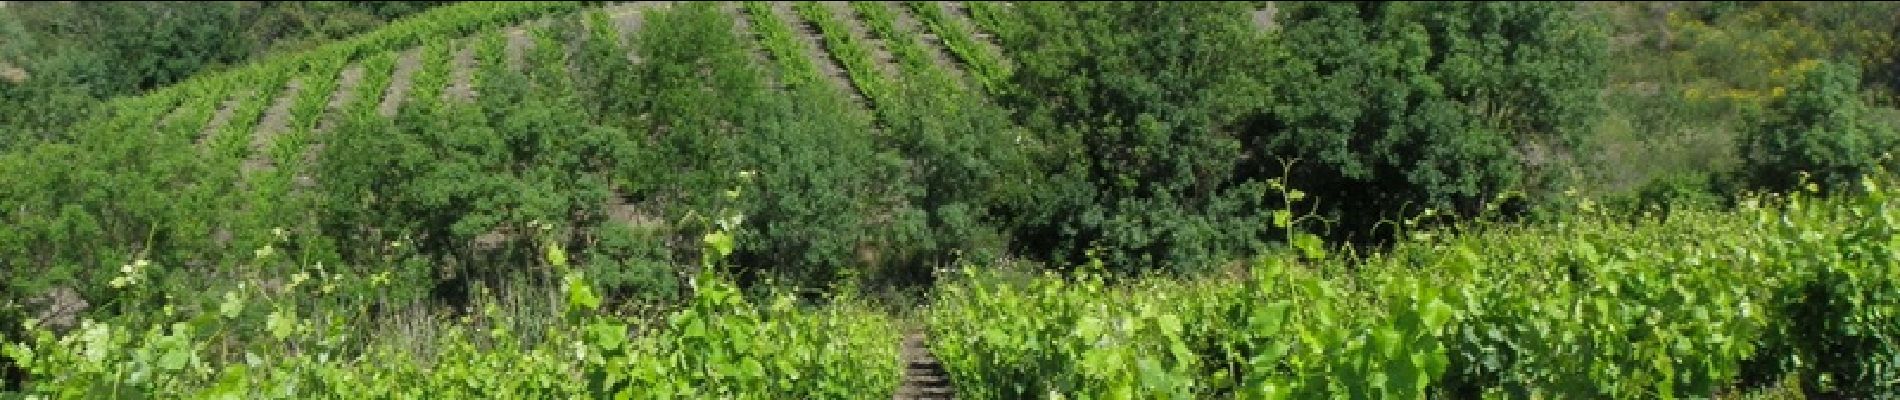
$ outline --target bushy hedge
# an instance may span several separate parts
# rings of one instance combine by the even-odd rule
[[[1298,160],[1289,182],[1313,192],[1342,231],[1362,233],[1380,221],[1401,218],[1427,208],[1470,216],[1507,193],[1517,192],[1540,198],[1558,191],[1567,161],[1600,111],[1597,97],[1605,78],[1606,37],[1598,21],[1586,18],[1567,3],[1443,2],[1397,3],[1313,3],[1286,4],[1279,10],[1283,27],[1268,80],[1274,83],[1254,146],[1261,161]],[[1260,174],[1279,171],[1279,163],[1267,161],[1256,167]]]
[[[1013,279],[980,269],[940,290],[929,314],[932,345],[962,395],[989,399],[1047,396],[1138,398],[1486,397],[1699,398],[1785,382],[1807,395],[1856,397],[1888,395],[1896,389],[1896,362],[1900,362],[1899,261],[1895,259],[1894,186],[1868,181],[1865,194],[1816,201],[1808,191],[1777,200],[1751,199],[1738,211],[1679,210],[1667,220],[1645,219],[1633,224],[1618,215],[1579,209],[1554,224],[1530,227],[1494,226],[1463,231],[1424,231],[1386,253],[1357,260],[1335,258],[1310,263],[1272,255],[1222,276],[1187,280],[1148,279],[1112,286],[1099,279],[1046,276]]]

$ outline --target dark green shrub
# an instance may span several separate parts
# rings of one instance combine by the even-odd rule
[[[1427,208],[1467,215],[1483,210],[1485,204],[1512,190],[1545,195],[1560,183],[1556,166],[1563,164],[1600,108],[1596,98],[1605,78],[1605,37],[1596,22],[1579,16],[1572,4],[1540,2],[1476,2],[1326,3],[1285,4],[1279,12],[1283,27],[1269,75],[1272,97],[1250,145],[1260,163],[1251,170],[1259,174],[1278,174],[1281,160],[1297,160],[1289,184],[1314,192],[1343,233],[1362,232],[1380,221]]]
[[[1046,172],[1010,211],[1019,253],[1062,261],[1080,261],[1087,249],[1100,247],[1108,264],[1132,270],[1156,268],[1196,269],[1253,246],[1265,225],[1255,212],[1262,193],[1233,172],[1243,157],[1240,123],[1245,111],[1259,101],[1254,73],[1265,67],[1257,57],[1236,56],[1261,52],[1244,3],[1191,4],[1187,3],[1095,2],[1087,3],[1020,3],[1002,24],[1018,28],[1000,32],[997,39],[1007,55],[1018,62],[1003,103],[1018,110],[1021,123],[1037,135],[1019,146],[1038,152],[1034,166]]]
[[[901,240],[914,235],[895,232],[915,232],[918,216],[902,203],[896,190],[905,187],[898,173],[899,159],[873,147],[871,122],[867,114],[850,109],[844,97],[827,87],[807,85],[776,101],[766,102],[741,141],[740,169],[755,177],[738,192],[745,226],[738,236],[740,243],[735,261],[760,275],[785,279],[788,283],[823,285],[847,276],[848,270],[874,264],[881,255],[863,254],[881,239]]]
[[[607,173],[620,166],[612,162],[633,145],[627,132],[591,124],[570,90],[555,85],[548,68],[559,69],[558,65],[514,73],[499,65],[485,65],[478,80],[484,84],[478,103],[442,102],[440,108],[405,107],[393,121],[375,117],[361,118],[338,127],[317,168],[328,206],[322,214],[326,232],[340,243],[347,261],[376,261],[359,252],[387,246],[388,241],[410,242],[425,257],[455,268],[441,279],[473,277],[494,280],[514,272],[494,270],[492,266],[531,263],[537,253],[534,241],[547,238],[580,250],[580,233],[602,222],[609,194]],[[543,227],[564,228],[546,233]]]
[[[1860,71],[1851,64],[1822,62],[1804,73],[1799,83],[1790,88],[1785,96],[1770,100],[1763,109],[1752,112],[1739,144],[1747,180],[1752,187],[1770,190],[1795,190],[1805,176],[1811,182],[1830,188],[1850,187],[1859,183],[1859,179],[1884,163],[1897,142],[1894,127],[1878,122],[1859,96]]]
[[[909,205],[916,208],[922,225],[913,237],[892,238],[893,250],[906,254],[886,259],[907,268],[891,271],[893,278],[912,283],[924,282],[934,268],[951,267],[960,260],[991,261],[1006,249],[1003,213],[1011,204],[1013,196],[1039,188],[1025,186],[1028,177],[1040,172],[1029,169],[1027,153],[1018,140],[1029,133],[1014,124],[1006,110],[977,94],[956,90],[957,82],[919,77],[905,80],[898,88],[900,94],[883,113],[889,134],[884,145],[904,156],[904,181],[911,186],[903,189]]]
[[[1639,187],[1631,194],[1612,198],[1606,202],[1613,207],[1632,213],[1655,212],[1665,215],[1676,209],[1707,207],[1722,205],[1725,186],[1716,175],[1708,173],[1688,172],[1681,172],[1656,178]]]

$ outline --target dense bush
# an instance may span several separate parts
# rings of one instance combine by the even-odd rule
[[[1877,120],[1858,94],[1860,75],[1858,68],[1850,64],[1820,62],[1803,72],[1800,82],[1790,88],[1785,96],[1772,99],[1750,119],[1751,123],[1743,131],[1740,143],[1746,176],[1753,186],[1773,190],[1794,190],[1805,175],[1814,182],[1832,188],[1853,188],[1863,176],[1891,159],[1891,152],[1900,142],[1894,127]]]
[[[8,360],[27,366],[35,394],[96,397],[113,389],[145,394],[555,396],[592,395],[842,397],[889,394],[894,322],[852,300],[855,283],[887,288],[931,282],[944,267],[999,264],[1016,254],[1087,272],[1079,279],[1048,275],[1021,286],[980,279],[950,282],[924,314],[964,395],[1015,398],[1059,393],[1114,397],[1504,396],[1693,397],[1790,376],[1808,393],[1870,395],[1891,389],[1895,369],[1891,224],[1883,189],[1808,205],[1805,198],[1718,214],[1701,208],[1730,201],[1728,175],[1696,171],[1660,175],[1622,199],[1557,197],[1599,106],[1606,39],[1592,18],[1562,3],[1280,3],[1280,30],[1259,31],[1248,18],[1257,2],[1185,5],[1142,2],[975,4],[969,19],[938,3],[853,3],[858,22],[830,7],[800,3],[787,15],[760,1],[745,4],[759,42],[740,34],[730,11],[712,3],[645,8],[633,33],[601,13],[533,28],[519,67],[499,25],[578,7],[579,3],[471,3],[441,7],[375,32],[111,102],[92,114],[46,112],[66,101],[34,102],[2,111],[39,126],[74,124],[67,138],[0,154],[0,265],[24,271],[0,282],[0,324]],[[1895,141],[1858,95],[1852,67],[1799,64],[1800,85],[1724,96],[1766,104],[1743,144],[1757,186],[1791,189],[1800,169],[1835,188],[1857,186]],[[1552,211],[1550,224],[1416,232],[1410,215],[1478,214],[1516,192]],[[70,289],[108,321],[21,329],[25,298]],[[1336,257],[1308,230],[1330,227],[1343,238],[1399,230],[1374,257]],[[420,44],[421,64],[395,117],[377,115],[401,50]],[[1240,278],[1129,278],[1140,273],[1209,271],[1283,239],[1304,257],[1272,252],[1261,265],[1229,269]],[[327,36],[368,20],[309,25],[301,17],[376,4],[262,5]],[[367,73],[354,103],[326,111],[340,69],[359,62]],[[472,102],[441,95],[463,76],[450,62],[460,50],[473,51]],[[869,103],[854,102],[812,63],[838,63]],[[256,132],[280,97],[291,101],[288,132]],[[1671,90],[1637,104],[1726,109]],[[793,19],[809,19],[831,59],[810,57]],[[58,87],[0,83],[0,96],[56,96]],[[794,286],[767,307],[745,301],[740,288],[766,292]],[[1593,200],[1668,216],[1595,214]],[[98,67],[97,54],[68,53],[42,62]],[[221,129],[204,129],[227,99],[235,113]],[[890,50],[900,75],[887,76],[873,46]],[[45,85],[83,85],[79,75],[51,75]],[[971,33],[969,21],[995,34],[995,47]],[[0,61],[17,57],[25,47],[0,45]],[[443,302],[463,321],[435,320]],[[938,66],[937,50],[965,65]],[[447,337],[415,332],[449,324]],[[291,185],[307,171],[314,186]]]
[[[1728,180],[1717,174],[1689,172],[1683,172],[1653,179],[1636,189],[1633,193],[1608,199],[1605,203],[1618,210],[1635,214],[1646,212],[1658,212],[1664,215],[1675,209],[1711,207],[1725,204],[1725,195],[1730,193]]]
[[[1008,56],[1019,63],[1005,92],[1004,104],[1017,110],[1020,122],[1038,137],[1022,146],[1036,149],[1044,178],[1034,184],[1040,189],[1011,210],[1019,253],[1062,261],[1078,261],[1086,250],[1099,247],[1111,265],[1136,270],[1163,268],[1193,269],[1250,248],[1263,225],[1255,214],[1262,188],[1234,174],[1243,155],[1240,116],[1258,100],[1253,72],[1265,67],[1260,58],[1234,56],[1261,52],[1241,3],[1205,4],[1107,2],[1099,3],[1019,3],[1007,23],[1020,28],[999,33],[998,42]]]
[[[1283,160],[1296,161],[1289,183],[1313,191],[1341,232],[1359,233],[1379,222],[1428,208],[1462,214],[1475,213],[1504,193],[1515,191],[1538,195],[1555,192],[1565,162],[1600,109],[1596,100],[1604,78],[1605,37],[1593,20],[1583,18],[1568,3],[1448,2],[1390,3],[1314,3],[1287,4],[1278,11],[1283,28],[1273,54],[1276,64],[1265,73],[1274,86],[1249,148],[1257,155],[1253,174],[1277,174]]]
[[[317,169],[329,206],[323,213],[325,230],[340,243],[372,246],[394,240],[407,241],[436,262],[462,266],[460,273],[492,279],[508,272],[484,270],[488,265],[523,264],[534,252],[519,250],[540,223],[589,229],[601,223],[609,196],[608,173],[622,166],[615,163],[634,144],[626,131],[590,124],[572,91],[547,84],[566,80],[544,74],[563,73],[558,60],[538,60],[529,72],[512,72],[499,63],[483,65],[479,103],[441,102],[438,109],[420,105],[404,107],[393,121],[375,117],[355,119],[334,132]],[[575,231],[561,241],[579,245],[582,236]],[[357,255],[346,260],[366,260]]]
[[[900,85],[894,107],[885,113],[885,127],[890,133],[882,143],[904,157],[905,199],[922,220],[910,236],[889,238],[890,245],[908,253],[889,256],[886,261],[909,268],[891,271],[898,279],[918,283],[934,269],[953,266],[963,261],[988,262],[1010,250],[1005,238],[1008,221],[1003,218],[1013,202],[1041,189],[1031,183],[1039,171],[1031,170],[1021,139],[1030,133],[1011,122],[1008,111],[971,91],[962,91],[946,76],[939,75],[935,79],[919,77]]]

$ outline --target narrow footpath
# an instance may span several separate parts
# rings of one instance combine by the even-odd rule
[[[940,363],[929,351],[925,334],[920,330],[913,330],[905,334],[900,351],[900,358],[905,371],[899,387],[893,397],[894,400],[931,399],[955,399],[955,394],[947,374]]]

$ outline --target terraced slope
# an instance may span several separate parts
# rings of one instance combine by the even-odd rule
[[[496,61],[515,71],[533,68],[542,45],[564,45],[568,72],[585,39],[550,41],[535,37],[535,27],[583,19],[581,12],[555,12],[540,20],[524,19],[497,26],[463,23],[481,29],[411,28],[439,34],[384,35],[388,43],[365,40],[354,47],[234,73],[224,77],[209,77],[182,84],[201,86],[187,90],[162,90],[142,98],[119,101],[128,108],[166,104],[149,119],[151,125],[186,127],[197,133],[198,150],[220,160],[208,164],[226,170],[232,187],[263,189],[272,195],[249,197],[222,192],[219,205],[237,214],[294,212],[270,203],[318,187],[307,167],[318,162],[326,135],[354,117],[394,117],[409,107],[426,107],[443,102],[478,102],[483,94],[482,68]],[[956,84],[946,90],[981,92],[1001,84],[1011,65],[969,4],[958,2],[722,2],[718,8],[733,20],[736,34],[751,41],[751,58],[766,69],[769,87],[782,91],[805,82],[831,87],[848,96],[857,108],[869,111],[884,125],[893,117],[877,112],[890,107],[905,81],[934,82],[941,76]],[[947,398],[955,394],[918,336],[902,344],[911,367],[899,398]],[[629,2],[576,10],[603,14],[630,60],[638,63],[631,36],[641,30],[648,12],[673,8],[676,2]],[[604,204],[607,221],[637,226],[664,224],[617,190]],[[269,231],[271,227],[217,226],[214,242],[231,243],[235,232]],[[499,36],[506,43],[496,58],[492,40],[485,53],[478,41]],[[489,243],[507,239],[499,232],[482,238]],[[227,179],[220,174],[204,180]],[[884,134],[880,126],[870,135]]]
[[[290,128],[292,105],[305,88],[302,79],[293,78],[273,101],[269,109],[264,113],[250,137],[250,156],[243,161],[243,170],[247,176],[273,167],[265,156],[276,138]]]
[[[867,43],[873,57],[871,61],[875,62],[880,72],[886,76],[899,76],[896,65],[897,61],[883,38],[876,36],[869,31],[862,16],[852,9],[848,2],[838,1],[823,1],[818,3],[826,7],[835,16],[843,21],[851,36]]]
[[[394,70],[385,93],[381,97],[377,110],[380,115],[387,117],[395,115],[399,107],[408,95],[410,87],[413,83],[414,75],[421,62],[421,54],[420,49],[411,49],[405,51],[397,58]]]
[[[941,38],[922,24],[918,18],[908,7],[904,7],[901,2],[887,1],[881,3],[891,9],[895,15],[895,28],[900,31],[917,33],[929,50],[926,53],[937,67],[943,70],[952,72],[967,81],[968,77],[959,66],[954,56],[946,46]]]
[[[451,100],[463,102],[472,102],[476,96],[473,80],[475,65],[473,49],[467,46],[462,46],[453,54],[450,64],[452,73],[449,85],[443,95],[445,100]]]
[[[793,7],[793,2],[771,2],[771,8],[775,18],[790,22],[798,39],[803,42],[803,48],[809,52],[807,56],[811,63],[816,66],[826,80],[849,95],[855,103],[868,106],[864,97],[852,84],[844,68],[831,57],[831,50],[819,30],[808,21],[800,17]]]

